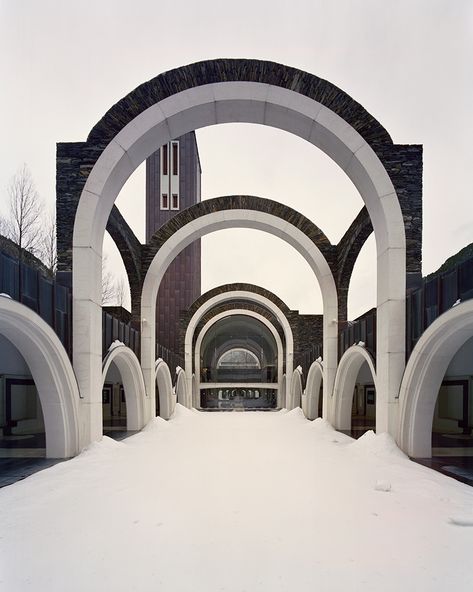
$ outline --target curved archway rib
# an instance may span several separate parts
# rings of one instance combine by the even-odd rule
[[[24,305],[4,296],[0,296],[0,331],[18,350],[26,361],[36,386],[40,400],[44,419],[46,436],[46,457],[51,458],[68,458],[78,453],[81,447],[87,443],[84,434],[79,434],[79,391],[75,376],[68,355],[59,339],[51,327],[33,311]]]

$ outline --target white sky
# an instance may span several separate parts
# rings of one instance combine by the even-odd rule
[[[55,198],[55,142],[85,140],[90,129],[114,103],[143,82],[169,69],[204,59],[235,57],[268,59],[311,72],[341,87],[379,120],[397,143],[422,143],[424,147],[424,274],[436,270],[445,259],[473,240],[473,211],[469,176],[473,168],[473,158],[469,140],[473,134],[473,81],[471,63],[473,44],[473,2],[469,0],[346,0],[240,1],[234,4],[208,0],[198,2],[98,0],[83,0],[79,3],[56,0],[0,0],[0,95],[2,142],[0,146],[0,211],[6,212],[8,182],[24,161],[30,167],[39,192],[52,208]],[[282,131],[236,123],[197,131],[203,174],[203,198],[244,192],[281,201],[310,217],[334,242],[339,239],[363,203],[344,173],[316,148]],[[290,247],[271,236],[254,231],[221,231],[203,239],[203,291],[230,281],[246,281],[263,285],[278,294],[291,307],[307,313],[321,312],[319,292],[306,262]],[[357,262],[350,297],[350,314],[352,318],[375,304],[374,240],[370,240]],[[117,203],[139,237],[143,237],[144,179],[139,169],[123,190]],[[112,263],[117,259],[106,241]]]

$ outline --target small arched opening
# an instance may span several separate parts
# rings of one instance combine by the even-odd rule
[[[8,451],[15,449],[29,450],[28,456],[45,456],[49,458],[68,458],[78,453],[81,447],[78,416],[79,392],[70,361],[62,344],[52,328],[32,310],[6,296],[0,296],[0,345],[2,349],[2,357],[0,362],[2,410],[1,423],[2,431],[1,448]]]
[[[336,428],[356,438],[360,437],[368,430],[375,429],[376,421],[376,384],[377,380],[374,362],[370,353],[362,345],[356,345],[349,348],[344,354],[340,360],[335,380],[334,395],[335,419],[334,424]]]
[[[103,415],[103,426],[104,434],[116,438],[123,437],[128,432],[139,431],[145,424],[145,390],[143,377],[139,361],[134,352],[123,344],[112,345],[103,362],[102,373],[102,381],[103,397],[102,401]]]
[[[455,306],[436,319],[421,336],[413,350],[407,364],[400,391],[400,415],[398,443],[409,456],[419,459],[430,459],[427,464],[473,484],[473,438],[471,434],[473,427],[473,391],[471,381],[473,373],[473,299]]]

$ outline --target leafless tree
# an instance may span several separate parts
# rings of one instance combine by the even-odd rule
[[[15,174],[8,187],[8,192],[10,200],[10,216],[7,221],[5,235],[18,245],[18,255],[21,260],[23,257],[23,250],[26,250],[33,254],[39,253],[40,235],[40,218],[42,207],[42,202],[37,192],[30,172],[26,164]]]
[[[108,258],[106,254],[103,254],[102,259],[102,305],[114,305],[116,298],[116,287],[115,280],[114,276],[108,267]]]
[[[56,233],[56,220],[54,215],[51,213],[43,223],[43,229],[40,238],[39,252],[40,258],[47,268],[51,276],[54,277],[56,272],[57,262]]]
[[[116,305],[121,307],[125,307],[127,289],[126,291],[126,283],[123,277],[122,277],[117,280],[115,285],[116,289]]]

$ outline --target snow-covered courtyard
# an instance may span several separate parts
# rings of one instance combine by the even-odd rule
[[[0,490],[0,589],[10,592],[141,591],[314,591],[369,590],[400,591],[472,590],[473,583],[473,489],[408,460],[387,436],[368,433],[356,441],[333,430],[324,420],[307,421],[299,410],[275,413],[201,413],[178,406],[170,422],[157,418],[142,432],[119,443],[106,437],[75,458]]]

